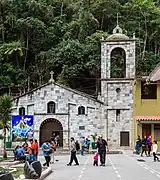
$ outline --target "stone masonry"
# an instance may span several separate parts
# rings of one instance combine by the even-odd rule
[[[121,30],[117,33],[113,29],[113,35],[107,38],[102,40],[101,49],[101,79],[102,77],[101,84],[101,99],[104,103],[103,118],[106,119],[106,127],[105,134],[108,139],[110,146],[119,147],[120,145],[120,132],[129,132],[129,145],[132,146],[133,144],[133,123],[132,125],[133,119],[133,90],[134,84],[133,86],[135,75],[135,39],[131,39],[122,33],[122,30],[117,26],[116,28]],[[114,79],[110,77],[111,63],[111,52],[116,48],[120,48],[124,50],[126,57],[125,56],[126,62],[126,76],[123,78],[118,78]],[[119,112],[118,121],[116,118],[116,112]]]
[[[34,138],[39,139],[40,130],[40,126],[43,121],[47,119],[52,118],[58,120],[62,124],[63,128],[63,145],[66,149],[68,146],[68,140],[70,137],[74,137],[77,139],[82,136],[87,136],[96,133],[101,133],[101,129],[105,127],[101,123],[101,127],[99,124],[100,119],[99,119],[98,115],[102,113],[99,112],[102,103],[82,93],[60,85],[53,83],[49,83],[42,88],[40,87],[33,91],[29,93],[23,95],[18,98],[14,99],[14,106],[12,112],[18,115],[19,107],[25,107],[27,115],[34,115]],[[50,101],[54,101],[56,104],[56,110],[55,114],[47,114],[47,103]],[[78,106],[85,106],[85,115],[78,115]],[[80,126],[84,126],[84,130],[79,129]]]

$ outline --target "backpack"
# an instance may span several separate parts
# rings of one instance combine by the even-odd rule
[[[76,141],[75,143],[76,147],[76,151],[79,151],[80,150],[80,146],[78,142]]]

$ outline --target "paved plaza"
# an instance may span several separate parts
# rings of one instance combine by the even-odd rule
[[[142,157],[135,155],[130,151],[125,151],[124,154],[118,155],[108,155],[107,158],[107,162],[105,167],[95,167],[92,165],[93,161],[93,155],[88,155],[82,156],[78,155],[79,163],[80,161],[80,166],[66,166],[69,160],[69,156],[66,155],[62,156],[56,156],[56,157],[59,161],[52,165],[51,165],[53,172],[50,176],[49,176],[44,180],[104,180],[102,179],[114,180],[156,180],[160,179],[160,162],[153,162],[153,157]],[[141,159],[145,160],[145,162],[141,162],[137,160]]]

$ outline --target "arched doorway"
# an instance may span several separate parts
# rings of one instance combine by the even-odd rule
[[[63,145],[63,127],[60,121],[57,120],[53,118],[49,118],[49,119],[44,120],[41,125],[40,128],[40,137],[39,141],[41,146],[46,140],[50,140],[50,137],[51,139],[53,132],[55,135],[59,135],[60,139],[60,147],[64,146]]]

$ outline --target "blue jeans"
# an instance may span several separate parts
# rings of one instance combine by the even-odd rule
[[[36,157],[35,154],[29,154],[29,156],[28,154],[26,158],[27,160],[33,162],[31,161],[36,161]]]
[[[135,150],[136,148],[136,153],[139,154],[140,152],[140,145],[138,144],[136,144]]]
[[[82,146],[81,149],[81,155],[84,155],[85,146]]]

